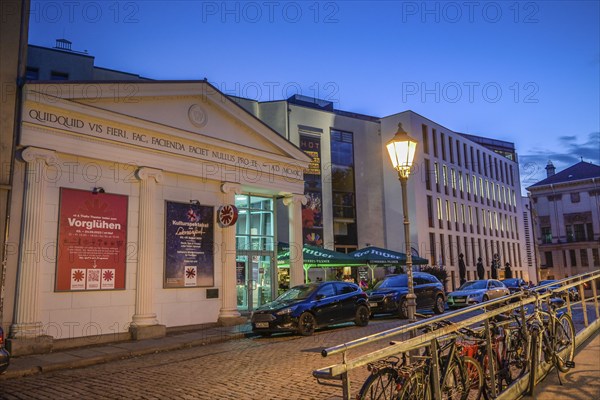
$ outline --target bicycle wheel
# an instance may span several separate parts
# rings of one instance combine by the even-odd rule
[[[530,355],[529,355],[531,362],[529,379],[528,386],[528,394],[533,397],[536,383],[536,378],[537,374],[536,372],[539,362],[539,346],[540,334],[539,330],[536,329],[531,332],[531,340]]]
[[[376,373],[370,375],[364,383],[357,398],[360,400],[391,400],[396,399],[397,393],[397,384],[398,374],[396,370],[390,367],[386,367],[377,371]]]
[[[570,366],[574,356],[575,348],[575,332],[573,322],[571,318],[568,314],[562,314],[556,322],[555,334],[553,341],[553,347],[554,356],[553,358],[555,367],[561,372],[566,372],[570,370]]]
[[[524,375],[525,374],[528,360],[527,343],[527,339],[523,334],[520,328],[512,331],[509,337],[509,343],[507,343],[506,353],[503,367],[504,373],[503,377],[507,386]]]
[[[396,400],[432,400],[432,395],[430,386],[429,375],[423,370],[418,370],[411,374],[410,378],[405,381]]]
[[[458,363],[453,361],[449,367],[444,379],[440,387],[441,399],[446,400],[462,400],[466,394],[467,379],[467,374],[462,371]],[[446,363],[441,360],[440,365],[446,365]]]
[[[492,391],[491,364],[487,355],[487,352],[484,347],[483,351],[486,353],[479,359],[483,359],[480,364],[483,370],[484,381],[483,384],[483,390],[486,398],[489,399],[494,398]],[[499,363],[495,350],[492,357],[492,361],[494,368],[495,374],[495,378],[496,390],[495,394],[498,395],[502,389],[502,384],[505,379],[504,376],[505,375]]]
[[[465,394],[461,399],[468,400],[479,400],[482,394],[484,383],[484,374],[481,365],[476,360],[469,356],[463,356],[462,361],[464,370],[462,375],[465,380]]]

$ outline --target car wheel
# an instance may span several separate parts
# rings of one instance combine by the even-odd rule
[[[402,298],[399,303],[398,308],[398,316],[403,319],[407,319],[408,317],[408,307],[407,300],[406,298]]]
[[[485,302],[489,300],[489,297],[486,295],[485,294],[482,298],[482,302]]]
[[[314,333],[316,326],[316,320],[313,314],[309,312],[305,312],[299,317],[298,328],[298,333],[303,336],[310,336]]]
[[[369,311],[366,306],[362,305],[361,305],[357,307],[355,314],[355,324],[358,326],[367,326],[369,321],[370,314]]]
[[[442,314],[445,310],[445,302],[443,296],[439,295],[436,298],[433,309],[433,312],[436,314]]]

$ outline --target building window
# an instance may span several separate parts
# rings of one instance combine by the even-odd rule
[[[442,222],[443,218],[442,205],[442,200],[439,198],[437,198],[437,208],[438,224],[440,228],[443,227],[443,223]]]
[[[460,143],[457,139],[456,144],[456,150],[457,162],[458,166],[462,166],[461,159],[460,147]]]
[[[427,195],[427,207],[428,217],[429,227],[434,227],[433,210],[432,200],[432,196]]]
[[[425,154],[429,154],[428,134],[428,126],[424,124],[422,124],[422,131],[423,145],[423,149]]]
[[[39,68],[29,67],[27,67],[26,70],[26,80],[30,81],[35,80],[39,80]]]
[[[578,192],[574,193],[570,193],[571,204],[572,203],[579,203],[580,201],[580,193]]]
[[[435,234],[433,233],[429,233],[429,237],[430,257],[430,261],[431,265],[436,265],[437,263],[436,251],[435,240]]]
[[[543,244],[548,244],[552,243],[552,236],[551,227],[541,227],[541,239]]]
[[[434,157],[438,157],[438,153],[437,138],[437,133],[436,129],[432,129],[432,140]]]
[[[69,78],[69,77],[68,73],[60,72],[56,71],[52,71],[51,74],[50,79],[53,80],[60,80],[58,81],[68,80]]]
[[[596,267],[600,267],[600,258],[599,251],[597,248],[593,248],[592,251],[593,266]]]
[[[454,264],[454,254],[452,242],[452,236],[450,235],[448,236],[449,250],[449,263],[452,267]]]
[[[442,234],[440,234],[440,251],[441,261],[441,265],[444,266],[446,265],[445,254],[445,246],[444,235]]]
[[[335,245],[357,246],[357,236],[354,166],[353,147],[353,134],[349,132],[344,132],[336,130],[331,130],[331,157],[333,213],[334,223],[334,237]]]
[[[444,133],[440,133],[440,137],[442,156],[442,158],[445,162],[446,160],[446,150],[445,135]]]
[[[581,266],[584,267],[589,267],[589,262],[587,253],[587,249],[580,249]]]
[[[572,268],[573,267],[577,266],[576,258],[576,254],[575,250],[572,249],[570,250],[569,251],[570,264]]]
[[[586,224],[574,224],[572,225],[566,225],[566,230],[567,242],[577,242],[586,241]],[[593,231],[592,234],[588,240],[593,240]],[[592,224],[587,224],[590,225]]]
[[[545,261],[545,266],[546,268],[550,268],[554,267],[553,263],[552,252],[546,252],[544,253],[546,262]]]
[[[274,223],[273,198],[244,195],[235,195],[235,205],[239,211],[239,216],[236,225],[236,245],[238,250],[249,250],[274,251]]]
[[[425,167],[425,178],[426,188],[427,190],[431,190],[430,174],[431,174],[430,162],[429,159],[424,159]]]
[[[453,163],[454,163],[454,158],[453,143],[453,139],[450,137],[448,137],[448,141],[449,145],[448,150],[449,148],[450,162]]]

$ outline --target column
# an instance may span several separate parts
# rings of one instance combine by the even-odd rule
[[[221,229],[222,240],[221,245],[221,289],[222,307],[219,313],[219,323],[223,325],[233,325],[245,322],[245,318],[242,318],[237,308],[236,269],[236,239],[235,235],[236,231],[234,226],[225,227]],[[223,204],[235,204],[235,195],[241,193],[241,186],[236,183],[225,182],[221,184],[221,190],[223,194]]]
[[[162,170],[143,167],[136,170],[136,177],[140,180],[138,226],[138,247],[135,314],[133,316],[130,331],[135,340],[164,336],[166,332],[166,327],[159,325],[153,307],[153,290],[152,275],[153,275],[156,246],[155,234],[156,230],[155,222],[157,210],[155,206],[156,200],[156,187],[163,179]]]
[[[283,199],[284,205],[288,206],[289,229],[290,263],[290,287],[305,283],[305,273],[303,263],[303,255],[302,251],[303,245],[302,214],[302,206],[307,202],[306,197],[302,194],[291,194]]]
[[[43,229],[45,209],[46,180],[44,178],[44,168],[48,165],[58,161],[54,151],[32,147],[28,147],[21,152],[22,159],[26,162],[25,173],[24,202],[22,222],[22,234],[20,248],[20,260],[18,268],[17,296],[15,307],[14,321],[11,327],[11,339],[31,339],[35,342],[37,337],[42,335],[42,324],[39,320],[39,282],[41,255],[41,245],[43,241]],[[12,343],[12,352],[23,354],[14,348],[16,343]],[[51,338],[47,345],[51,346]]]

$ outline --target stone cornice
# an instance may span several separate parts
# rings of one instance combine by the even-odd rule
[[[285,194],[285,196],[283,200],[284,205],[288,206],[299,203],[303,205],[306,205],[307,201],[306,196],[303,194]]]

